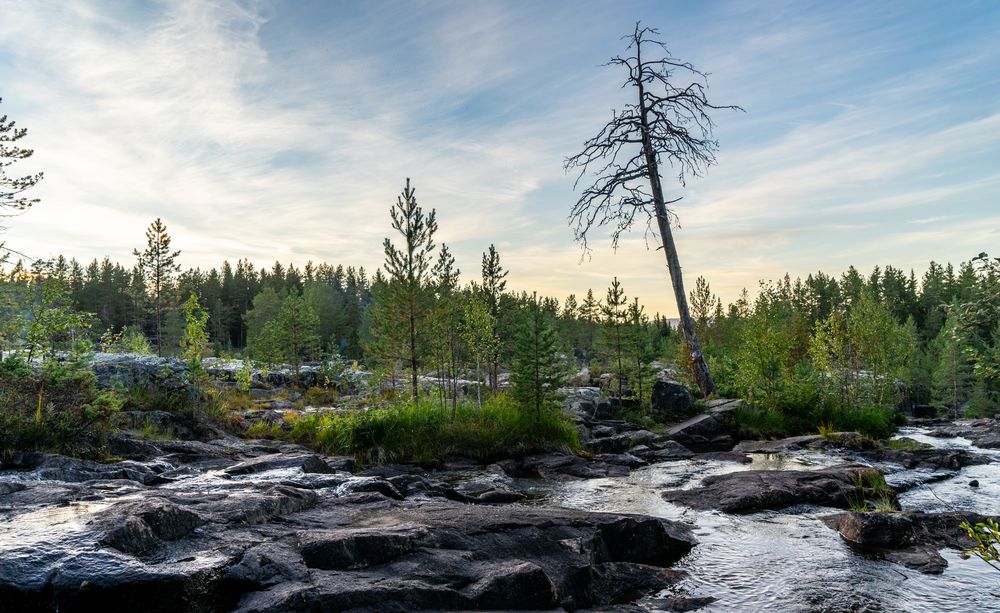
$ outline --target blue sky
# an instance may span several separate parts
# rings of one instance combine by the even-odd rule
[[[922,271],[930,259],[958,262],[985,250],[1000,253],[1000,10],[998,2],[440,2],[112,2],[0,0],[0,110],[27,128],[36,156],[21,169],[43,168],[47,178],[34,190],[43,203],[9,225],[7,243],[38,258],[61,253],[85,259],[106,255],[128,262],[149,221],[159,215],[168,224],[185,266],[209,266],[246,256],[257,263],[321,261],[378,267],[389,226],[388,210],[408,176],[423,207],[438,209],[439,239],[451,245],[467,278],[478,275],[479,255],[492,241],[511,272],[510,286],[560,296],[605,288],[614,274],[653,311],[674,313],[661,253],[649,249],[639,228],[613,252],[606,236],[594,235],[592,257],[583,259],[565,218],[577,194],[561,165],[631,94],[619,87],[623,75],[600,65],[624,47],[620,37],[638,20],[660,29],[672,52],[709,73],[710,95],[717,103],[742,105],[747,113],[717,113],[718,165],[685,188],[666,182],[681,224],[676,236],[689,287],[700,273],[725,300],[765,278],[888,264]]]

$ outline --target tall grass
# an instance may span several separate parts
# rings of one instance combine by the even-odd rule
[[[537,420],[533,412],[526,411],[506,395],[500,394],[486,400],[480,410],[474,403],[460,403],[454,412],[431,399],[402,402],[393,406],[361,410],[343,415],[328,413],[302,417],[294,422],[291,433],[293,439],[325,453],[354,455],[358,461],[366,463],[406,462],[428,463],[450,454],[485,460],[514,455],[555,450],[572,450],[579,446],[576,429],[560,410],[544,411]]]

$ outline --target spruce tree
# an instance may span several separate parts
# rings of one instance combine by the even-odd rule
[[[148,283],[150,295],[153,304],[155,320],[155,335],[158,355],[162,356],[162,325],[163,313],[169,307],[167,299],[172,285],[173,275],[180,270],[180,266],[175,262],[181,251],[170,251],[171,239],[161,219],[157,218],[149,227],[146,232],[147,246],[145,250],[141,252],[137,249],[133,250],[133,255],[137,257],[139,265]]]
[[[628,322],[627,299],[619,281],[616,276],[607,292],[605,303],[601,309],[603,324],[602,348],[603,357],[616,377],[618,391],[617,396],[620,400],[623,395],[623,381],[626,377],[626,352],[627,348],[626,329]]]
[[[648,317],[643,313],[643,309],[637,297],[629,305],[627,313],[628,328],[627,339],[629,358],[629,380],[640,406],[642,406],[646,398],[650,395],[653,375],[650,365],[651,359],[651,351],[648,332]]]
[[[587,294],[585,298],[579,307],[579,315],[584,325],[585,334],[581,341],[581,345],[585,345],[583,348],[588,355],[593,354],[595,347],[597,326],[600,316],[602,304],[595,297],[592,289],[588,289]]]
[[[539,303],[536,294],[532,298],[524,315],[520,331],[516,338],[514,359],[511,372],[511,380],[512,396],[523,408],[534,411],[536,424],[540,422],[542,410],[553,406],[558,396],[558,390],[565,378],[565,372],[558,348],[558,338]]]

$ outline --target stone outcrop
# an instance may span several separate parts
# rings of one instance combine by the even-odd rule
[[[708,477],[702,480],[701,486],[691,489],[666,491],[662,494],[665,500],[699,509],[715,509],[730,513],[744,513],[768,509],[779,509],[798,504],[810,504],[846,508],[850,505],[852,495],[863,495],[856,483],[859,474],[874,471],[869,467],[858,465],[841,465],[818,470],[742,471]]]
[[[939,553],[941,548],[966,549],[972,547],[973,543],[961,526],[962,522],[967,521],[972,524],[984,521],[986,517],[975,513],[954,511],[942,513],[909,512],[905,513],[885,513],[875,512],[839,514],[827,517],[824,521],[832,528],[839,531],[843,539],[861,551],[878,554],[889,560],[927,574],[940,574],[947,566],[947,562]]]

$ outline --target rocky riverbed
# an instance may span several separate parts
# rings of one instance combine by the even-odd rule
[[[976,445],[998,431],[997,421],[919,424],[900,433],[911,441],[888,447],[845,434],[735,444],[725,416],[735,403],[719,402],[661,434],[625,422],[597,417],[600,400],[593,390],[582,390],[566,404],[577,417],[589,455],[552,454],[507,459],[485,466],[455,457],[433,466],[357,466],[351,458],[320,456],[298,446],[236,439],[144,441],[122,435],[113,444],[121,462],[97,463],[43,454],[12,454],[0,469],[0,611],[253,611],[568,610],[673,611],[909,611],[1000,610],[996,573],[978,560],[961,560],[958,549],[969,545],[956,525],[963,519],[1000,514],[1000,452]],[[851,505],[876,495],[860,476],[885,473],[896,513],[850,513]]]

